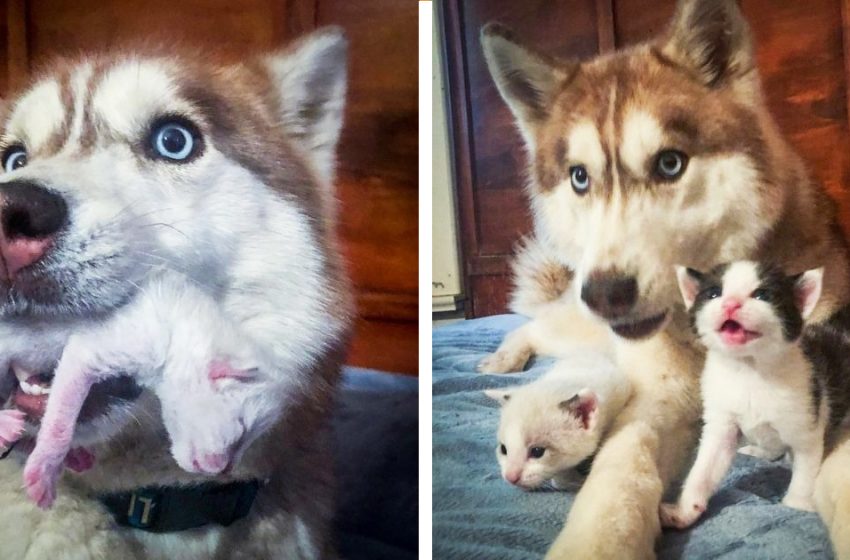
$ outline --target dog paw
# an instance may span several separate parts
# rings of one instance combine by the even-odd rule
[[[13,443],[19,440],[23,434],[25,429],[25,422],[26,414],[18,410],[12,409],[0,411],[0,448],[5,450]]]
[[[527,356],[519,355],[502,350],[499,350],[483,359],[477,364],[477,372],[487,374],[517,372],[522,371],[527,361]]]
[[[659,508],[659,516],[662,527],[670,527],[682,530],[688,528],[696,522],[705,510],[705,506],[698,504],[691,504],[687,505],[662,503]]]
[[[787,494],[782,500],[782,504],[788,507],[799,510],[812,512],[815,511],[815,505],[812,496],[803,496]]]
[[[24,487],[29,498],[41,509],[47,509],[53,504],[56,494],[56,484],[62,469],[62,462],[56,464],[52,461],[35,458],[31,456],[26,465],[24,471]]]

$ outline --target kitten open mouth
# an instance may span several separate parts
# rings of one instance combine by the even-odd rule
[[[17,382],[11,393],[11,405],[26,414],[31,422],[36,423],[41,419],[45,411],[54,374],[48,373],[34,374],[16,367],[13,369]],[[141,394],[141,388],[130,376],[121,376],[97,383],[92,388],[84,404],[79,417],[79,422],[88,422],[98,417],[109,413],[109,409],[114,405],[118,405],[123,401],[130,401],[135,399]]]
[[[731,346],[743,345],[761,336],[758,332],[747,330],[737,321],[729,319],[723,322],[718,330],[724,343]]]

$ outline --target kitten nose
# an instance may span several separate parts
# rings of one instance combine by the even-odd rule
[[[521,477],[521,471],[510,471],[505,473],[505,479],[510,483],[514,485],[518,484]]]
[[[722,302],[722,310],[729,316],[733,315],[735,311],[736,311],[742,307],[742,303],[738,299],[729,297]]]
[[[594,271],[582,286],[581,291],[581,299],[587,304],[590,309],[603,318],[608,319],[615,319],[627,314],[634,306],[638,298],[638,284],[636,278],[631,276],[626,276],[614,271]]]
[[[3,232],[0,236],[0,254],[4,262],[7,279],[12,280],[18,271],[38,261],[46,252],[52,243],[54,236],[65,226],[67,219],[67,206],[63,198],[34,182],[23,180],[17,180],[0,185],[0,228]]]

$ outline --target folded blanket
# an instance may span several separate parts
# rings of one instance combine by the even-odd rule
[[[571,504],[575,490],[525,492],[502,481],[495,453],[499,406],[481,393],[482,389],[528,382],[543,373],[552,364],[552,359],[534,359],[522,374],[486,375],[475,373],[476,362],[497,348],[505,334],[525,322],[520,316],[504,315],[454,324],[433,330],[433,557],[443,559],[540,559],[559,532]],[[665,531],[656,548],[660,559],[828,559],[833,557],[826,529],[816,514],[789,509],[779,503],[791,478],[788,464],[771,462],[738,454],[734,466],[711,501],[705,517],[690,531]]]

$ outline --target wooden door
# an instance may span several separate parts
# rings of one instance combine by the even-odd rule
[[[479,29],[493,19],[508,25],[530,44],[558,56],[586,58],[650,38],[664,29],[673,14],[675,0],[580,0],[515,2],[511,0],[442,0],[440,5],[447,61],[458,194],[469,316],[481,316],[505,312],[510,286],[508,263],[514,244],[521,235],[530,231],[531,221],[523,191],[525,168],[523,148],[510,114],[489,77],[478,40]],[[753,29],[757,47],[757,56],[769,107],[786,136],[807,161],[812,172],[839,203],[844,230],[850,234],[850,144],[847,87],[850,58],[844,54],[849,47],[846,0],[812,0],[808,1],[742,0],[742,8]]]

